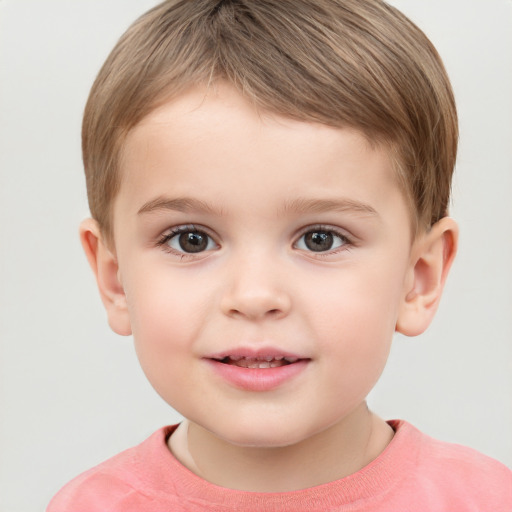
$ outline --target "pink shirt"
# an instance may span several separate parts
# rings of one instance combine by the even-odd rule
[[[282,493],[259,493],[229,490],[212,484],[195,475],[177,461],[167,447],[166,440],[176,427],[166,427],[158,431],[140,445],[125,451],[81,475],[65,486],[50,503],[47,512],[171,512],[179,511],[198,512],[280,512],[284,511],[301,512],[402,512],[464,512],[469,511],[512,512],[512,471],[500,463],[467,448],[434,440],[403,421],[389,421],[396,433],[392,441],[378,458],[358,472],[343,479],[308,489]]]

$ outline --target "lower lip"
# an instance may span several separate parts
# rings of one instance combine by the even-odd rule
[[[222,363],[216,360],[208,359],[208,362],[216,373],[231,384],[240,389],[251,391],[269,391],[277,388],[289,381],[303,372],[308,364],[309,360],[300,360],[294,363],[278,367],[270,368],[248,368]]]

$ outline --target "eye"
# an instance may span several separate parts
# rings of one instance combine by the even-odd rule
[[[295,247],[301,250],[316,252],[326,252],[343,246],[349,244],[349,240],[343,235],[332,230],[326,229],[312,229],[303,234],[295,245]]]
[[[171,233],[166,234],[159,242],[158,245],[168,248],[174,252],[179,253],[193,254],[202,252],[212,250],[218,247],[211,237],[205,232],[193,227],[185,226],[174,229]]]

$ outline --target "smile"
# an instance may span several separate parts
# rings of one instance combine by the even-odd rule
[[[258,357],[228,356],[218,360],[220,363],[231,365],[243,368],[259,369],[276,368],[292,364],[297,362],[300,358],[294,357],[275,356]]]
[[[256,392],[269,391],[280,388],[296,378],[306,370],[312,360],[308,358],[302,358],[295,354],[285,353],[273,349],[256,351],[239,349],[231,353],[216,354],[205,359],[216,376],[226,384],[242,390]]]

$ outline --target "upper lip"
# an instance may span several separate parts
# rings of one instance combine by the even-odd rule
[[[287,351],[271,347],[263,347],[256,349],[248,347],[237,347],[239,348],[230,349],[208,355],[206,358],[221,361],[227,358],[237,358],[241,359],[244,358],[258,360],[263,360],[285,359],[293,361],[308,359],[309,358]]]

